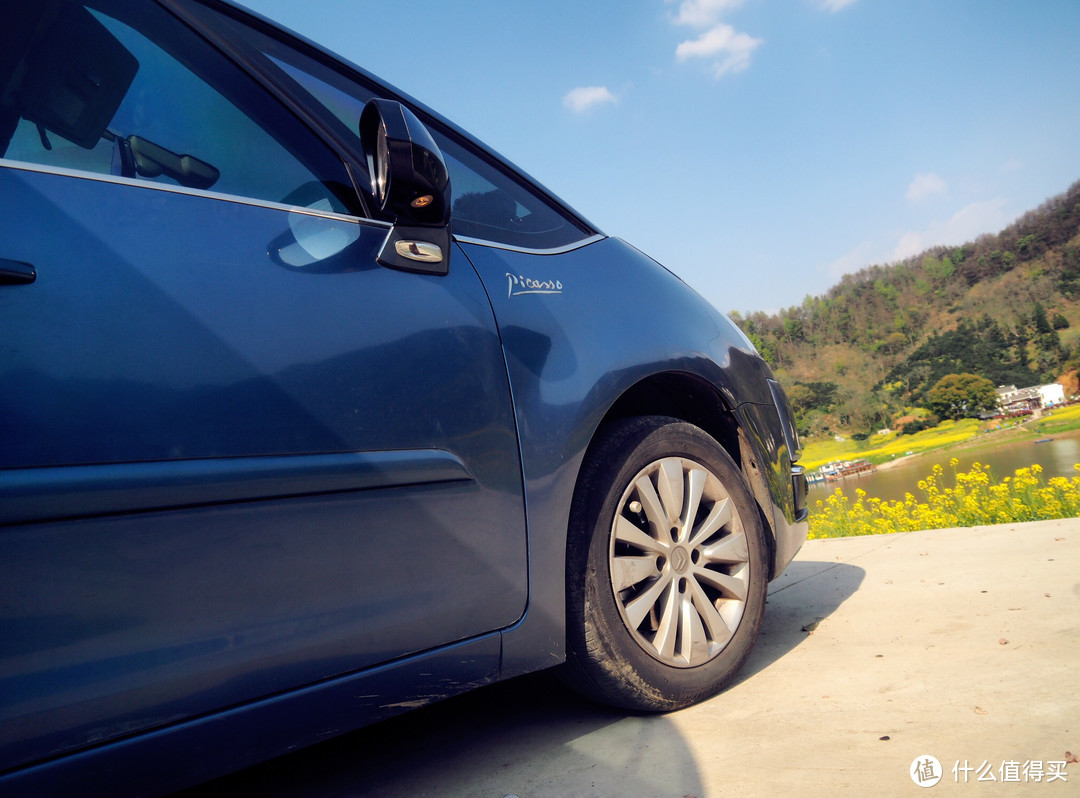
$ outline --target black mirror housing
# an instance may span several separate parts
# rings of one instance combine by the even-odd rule
[[[393,221],[412,226],[447,226],[450,218],[450,177],[440,149],[422,122],[408,109],[399,103],[383,99],[373,99],[368,102],[360,118],[360,135],[372,183],[372,197],[377,208],[393,217]]]
[[[391,217],[394,226],[388,235],[377,258],[379,263],[387,267],[430,274],[446,274],[449,268],[451,190],[449,173],[440,149],[422,122],[408,109],[398,102],[373,98],[365,107],[359,122],[359,132],[371,180],[371,198],[377,210]]]

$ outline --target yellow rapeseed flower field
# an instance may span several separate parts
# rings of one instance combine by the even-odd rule
[[[857,489],[854,502],[839,488],[824,501],[818,500],[810,521],[810,539],[995,524],[1080,516],[1080,476],[1042,479],[1042,466],[1036,465],[1020,469],[996,483],[985,467],[976,462],[968,472],[955,472],[958,460],[949,461],[955,473],[954,487],[943,485],[944,469],[939,465],[933,466],[932,473],[918,483],[919,499],[907,492],[903,501],[885,501],[867,497],[865,490]]]
[[[958,421],[944,421],[936,427],[912,435],[902,436],[894,432],[876,436],[862,443],[848,440],[837,441],[833,439],[818,440],[806,446],[800,463],[810,471],[827,462],[857,458],[864,458],[876,463],[882,463],[909,454],[923,453],[973,439],[979,435],[984,425],[976,419],[965,419]]]

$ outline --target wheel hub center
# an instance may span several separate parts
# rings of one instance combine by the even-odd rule
[[[680,575],[685,573],[689,568],[691,561],[690,555],[686,548],[682,546],[677,546],[671,551],[670,560],[673,570]]]

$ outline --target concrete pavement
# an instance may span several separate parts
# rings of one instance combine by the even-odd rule
[[[253,794],[264,796],[475,796],[479,798],[570,796],[760,796],[787,795],[1080,795],[1080,763],[1071,760],[1080,750],[1080,518],[1065,520],[808,542],[784,575],[772,585],[762,636],[738,683],[707,703],[666,716],[630,716],[580,701],[543,673],[484,689],[266,764],[200,788],[190,796]]]

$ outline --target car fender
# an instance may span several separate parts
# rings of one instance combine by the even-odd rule
[[[773,515],[791,504],[790,486],[780,475],[791,465],[769,379],[772,372],[737,328],[671,272],[619,239],[604,238],[558,253],[537,253],[466,241],[461,246],[486,286],[496,317],[512,391],[521,452],[529,535],[529,599],[525,618],[504,633],[502,677],[530,671],[562,661],[564,648],[564,563],[569,512],[581,463],[597,429],[643,385],[699,385],[698,400],[713,396],[711,409],[688,402],[703,417],[724,412],[731,414],[761,469],[769,497],[765,510]],[[738,443],[728,442],[734,460],[744,459]]]

